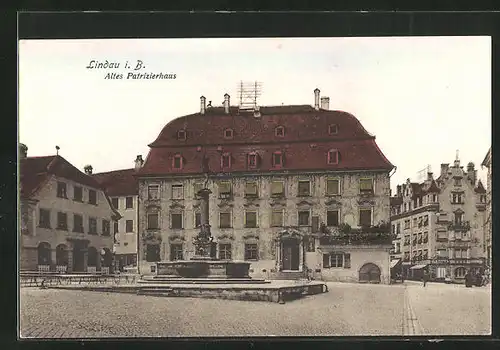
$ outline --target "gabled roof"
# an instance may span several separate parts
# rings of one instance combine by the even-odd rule
[[[63,178],[97,189],[101,189],[100,184],[90,176],[82,172],[61,156],[57,155],[52,156],[28,157],[20,160],[20,175],[21,197],[30,197],[38,190],[51,175],[54,175]]]
[[[137,171],[133,168],[129,169],[125,169],[107,172],[93,174],[92,177],[98,181],[106,190],[107,194],[112,197],[117,196],[138,195],[138,182],[134,175]]]
[[[390,197],[390,204],[391,208],[392,206],[401,205],[403,202],[403,200],[401,196],[393,196],[395,197]]]
[[[482,166],[489,167],[491,163],[491,148],[490,148],[487,153],[484,159],[481,164]]]
[[[149,145],[151,149],[138,175],[146,176],[163,175],[174,173],[181,174],[201,174],[203,156],[208,158],[210,171],[221,172],[221,152],[230,153],[232,159],[230,172],[239,172],[250,171],[247,167],[247,155],[251,152],[257,152],[259,159],[259,166],[255,171],[272,171],[272,152],[281,151],[284,155],[285,163],[284,170],[322,170],[326,169],[339,170],[392,170],[394,167],[381,151],[375,141],[375,137],[367,132],[356,117],[344,111],[316,110],[310,105],[294,105],[290,106],[278,106],[260,107],[261,117],[254,117],[253,113],[239,112],[237,107],[231,107],[229,115],[224,113],[224,108],[207,108],[205,114],[196,113],[174,119],[163,128],[156,140]],[[327,152],[332,149],[338,150],[340,157],[339,163],[334,165],[327,164]],[[177,154],[183,157],[183,170],[173,169],[172,159]],[[276,137],[275,132],[276,126],[283,126],[285,130],[283,137]],[[186,140],[177,140],[177,132],[185,129]],[[224,130],[229,128],[233,130],[233,137],[229,139],[224,137]],[[337,132],[333,135],[329,134],[329,125],[337,125]]]

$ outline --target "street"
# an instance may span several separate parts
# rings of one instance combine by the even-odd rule
[[[21,310],[20,316],[21,336],[25,338],[81,338],[114,337],[265,336],[351,336],[376,335],[394,336],[429,335],[486,335],[490,333],[491,321],[491,288],[468,288],[461,285],[430,284],[425,288],[419,283],[408,283],[404,285],[378,285],[335,283],[328,283],[329,292],[304,298],[281,305],[276,303],[190,298],[166,298],[126,294],[27,288],[21,288],[20,304]]]

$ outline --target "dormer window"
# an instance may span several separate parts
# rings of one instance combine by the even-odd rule
[[[186,140],[186,131],[184,130],[179,130],[177,133],[177,138],[178,140],[182,140],[182,141]]]
[[[225,129],[224,132],[224,138],[227,139],[232,139],[233,137],[233,130],[231,129]]]
[[[273,153],[272,158],[272,163],[273,167],[282,167],[284,162],[283,161],[283,155],[281,151],[277,151]]]
[[[279,126],[275,128],[275,136],[278,137],[284,137],[285,135],[285,130],[283,126]]]
[[[327,158],[327,163],[330,164],[338,164],[339,160],[339,154],[338,150],[332,149],[328,151]]]
[[[257,158],[258,156],[256,152],[252,152],[248,154],[248,167],[251,168],[256,168],[257,166]]]
[[[230,153],[223,153],[221,157],[221,166],[223,169],[226,168],[230,168],[231,166],[231,157]]]
[[[329,124],[328,131],[329,135],[336,135],[338,132],[338,125],[336,124],[331,124],[330,126]]]
[[[181,155],[177,154],[178,155],[175,155],[172,161],[172,165],[173,169],[182,169],[183,165],[183,159]]]

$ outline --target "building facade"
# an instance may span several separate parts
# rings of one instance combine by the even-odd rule
[[[121,219],[113,222],[114,245],[115,259],[116,267],[121,270],[127,266],[137,266],[138,218],[138,187],[135,175],[137,171],[143,164],[142,156],[138,155],[136,159],[134,168],[113,171],[93,174],[93,177],[105,188],[114,208],[120,213]]]
[[[426,270],[433,280],[463,280],[466,271],[481,272],[485,266],[484,262],[486,192],[481,182],[476,180],[477,174],[473,163],[469,163],[465,172],[457,158],[452,166],[442,163],[440,176],[435,180],[432,173],[428,173],[427,179],[422,183],[407,182],[397,186],[397,195],[391,198],[391,220],[392,232],[398,237],[394,242],[394,258],[402,260],[402,276],[411,279],[420,279]]]
[[[205,186],[210,190],[210,222],[218,249],[218,258],[250,261],[252,276],[294,278],[309,273],[323,279],[353,281],[362,280],[388,282],[390,240],[371,241],[362,235],[369,230],[381,232],[388,229],[390,214],[389,191],[389,173],[394,167],[385,157],[375,143],[375,137],[366,132],[357,119],[349,113],[329,110],[327,98],[319,99],[319,90],[315,90],[315,105],[263,107],[248,111],[230,105],[227,93],[223,107],[207,107],[202,96],[200,112],[175,119],[165,126],[156,140],[149,145],[151,149],[139,174],[139,273],[151,273],[156,261],[188,259],[194,255],[193,237],[198,233],[200,221],[198,191]],[[357,232],[362,239],[352,242],[344,238],[347,231]]]
[[[109,198],[98,183],[90,176],[81,172],[61,156],[27,157],[27,147],[21,144],[20,155],[20,270],[52,272],[113,272],[113,239],[111,233],[111,222],[119,218],[119,214],[113,209]]]
[[[491,174],[492,176],[491,153],[491,147],[485,157],[481,165],[488,169],[487,176],[487,182],[486,203],[487,203],[486,210],[486,223],[485,221],[486,237],[485,252],[487,256],[487,264],[491,273],[492,265],[492,193],[491,191],[492,187]]]

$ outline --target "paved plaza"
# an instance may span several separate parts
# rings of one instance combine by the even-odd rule
[[[183,337],[216,336],[358,336],[367,335],[402,336],[421,335],[489,335],[491,325],[491,289],[487,287],[475,288],[466,288],[462,285],[449,285],[430,283],[424,288],[421,283],[409,282],[404,285],[371,285],[340,283],[328,283],[329,292],[281,304],[274,303],[192,298],[173,298],[97,292],[28,288],[22,288],[20,298],[21,316],[20,321],[21,337],[26,338],[84,338],[107,337]]]

